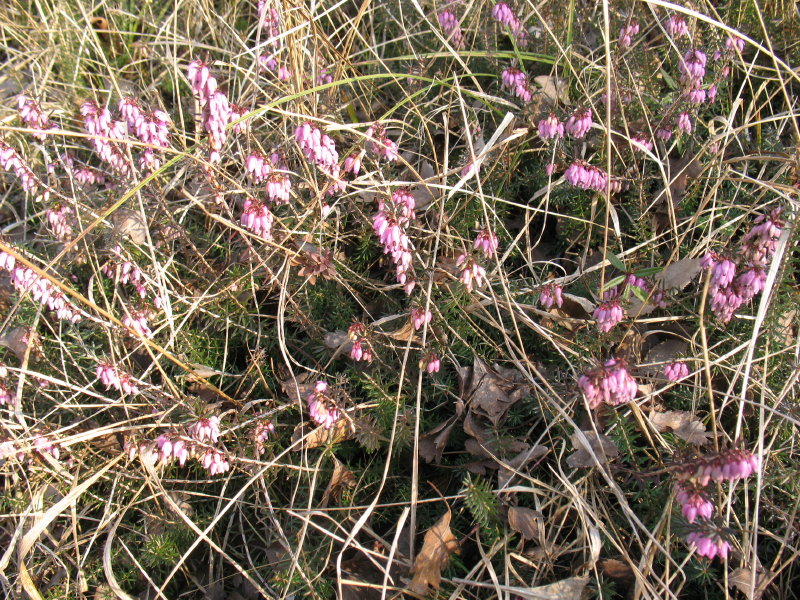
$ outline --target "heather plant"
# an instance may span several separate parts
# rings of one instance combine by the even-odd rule
[[[800,192],[797,15],[788,3],[632,2],[442,2],[322,3],[291,1],[101,3],[14,0],[0,16],[4,41],[0,71],[0,460],[4,549],[0,580],[6,595],[41,597],[445,598],[766,598],[796,595],[796,439],[797,321],[796,218]]]

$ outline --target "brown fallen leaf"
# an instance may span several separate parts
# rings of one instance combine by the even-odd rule
[[[448,565],[451,555],[459,550],[458,540],[451,531],[449,526],[451,519],[451,513],[449,509],[425,534],[421,551],[416,557],[411,570],[413,577],[408,590],[421,596],[427,595],[430,589],[438,590],[441,583],[441,572]]]
[[[692,413],[685,411],[668,411],[666,412],[650,412],[650,419],[656,431],[662,432],[670,430],[678,437],[691,444],[698,445],[703,445],[708,443],[711,433],[707,432],[704,424],[694,417]]]
[[[114,228],[114,232],[119,236],[127,236],[134,244],[141,245],[146,244],[148,239],[146,222],[139,212],[124,208],[119,208],[111,215],[110,220]]]
[[[507,486],[511,479],[516,475],[515,471],[518,471],[531,461],[537,460],[547,454],[549,450],[546,446],[540,445],[536,445],[522,451],[511,459],[500,465],[498,473],[498,487],[501,489]]]
[[[446,446],[454,426],[461,417],[464,411],[464,405],[463,401],[457,400],[454,415],[425,434],[420,437],[419,446],[419,455],[428,463],[434,462],[438,464],[441,460],[444,449]]]
[[[521,534],[524,539],[531,541],[531,540],[541,544],[544,540],[544,516],[541,512],[525,507],[510,507],[508,511],[508,521],[511,528],[515,531]]]
[[[619,586],[619,590],[622,594],[632,586],[635,581],[635,575],[633,569],[628,562],[616,559],[602,559],[599,564],[601,572],[606,576],[614,580],[617,586]]]
[[[335,443],[354,438],[355,430],[353,423],[347,418],[341,417],[330,429],[326,429],[320,426],[313,429],[309,428],[308,424],[300,423],[295,428],[291,440],[295,451],[314,448],[326,445],[329,443]]]
[[[345,489],[355,487],[356,481],[354,474],[344,464],[334,457],[334,469],[331,475],[331,478],[323,494],[321,501],[321,507],[326,507],[331,499],[338,504]]]
[[[476,357],[472,367],[457,367],[460,386],[460,396],[469,407],[470,412],[488,418],[495,426],[499,423],[512,405],[530,393],[530,386],[525,383],[522,375],[516,369],[509,369],[498,366],[491,368],[481,359]]]
[[[534,77],[534,82],[543,89],[540,90],[551,106],[557,103],[570,106],[569,91],[569,86],[567,80],[551,75],[542,75]]]
[[[519,589],[515,592],[523,598],[528,598],[532,600],[580,600],[582,596],[584,589],[588,583],[588,576],[582,576],[580,577],[573,577],[547,585],[523,590]]]
[[[402,327],[395,331],[387,334],[390,337],[399,341],[417,343],[421,341],[414,328],[411,320],[409,318]]]
[[[767,588],[775,577],[772,573],[759,570],[756,575],[755,580],[755,587],[752,586],[753,580],[753,573],[751,568],[737,568],[728,576],[728,582],[729,586],[737,589],[743,593],[749,600],[760,600],[763,596]]]
[[[666,290],[675,289],[683,290],[701,270],[701,260],[696,258],[684,258],[670,264],[663,270],[655,276],[655,280],[659,287]]]
[[[591,468],[596,466],[594,455],[601,465],[612,460],[618,456],[619,450],[613,441],[607,436],[603,434],[596,435],[594,431],[582,431],[590,443],[588,447],[584,443],[578,433],[573,434],[570,439],[576,452],[567,457],[566,461],[568,465],[574,468]]]
[[[4,334],[0,336],[0,346],[4,346],[13,352],[20,361],[23,361],[29,344],[33,342],[31,358],[41,357],[40,342],[39,344],[38,334],[27,327],[15,327]]]

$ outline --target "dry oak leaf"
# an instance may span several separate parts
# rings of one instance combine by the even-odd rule
[[[527,540],[532,540],[543,544],[544,536],[544,516],[541,512],[525,507],[510,507],[508,511],[508,521],[511,528],[522,535]]]
[[[441,583],[441,572],[448,565],[451,555],[459,550],[458,540],[451,531],[449,526],[451,519],[451,512],[449,509],[425,534],[421,551],[416,557],[411,570],[413,577],[408,589],[413,593],[423,596],[427,595],[430,588],[438,590]]]
[[[327,507],[330,500],[338,503],[345,488],[353,488],[356,484],[356,479],[353,473],[344,464],[334,457],[334,469],[329,482],[324,492],[321,502],[321,507]]]
[[[547,454],[549,450],[546,446],[540,445],[527,448],[518,453],[515,457],[500,464],[500,468],[498,472],[498,487],[501,489],[505,488],[516,474],[527,464],[532,461],[537,460]]]
[[[663,413],[657,412],[650,412],[650,420],[657,432],[662,432],[670,430],[679,438],[691,444],[702,445],[708,443],[711,434],[707,432],[703,423],[695,418],[693,414],[687,411],[668,411]]]
[[[568,465],[574,468],[590,468],[596,466],[594,455],[600,464],[608,462],[618,456],[619,450],[613,441],[607,436],[603,434],[596,435],[594,431],[582,431],[589,442],[589,447],[586,446],[577,432],[570,437],[576,452],[567,457],[566,461]]]
[[[758,571],[755,580],[755,588],[751,587],[753,575],[752,568],[738,568],[728,576],[728,584],[742,592],[749,600],[759,600],[763,597],[764,593],[776,575],[770,572]]]
[[[518,595],[525,599],[536,600],[579,600],[582,596],[584,589],[588,583],[588,576],[582,576],[580,577],[573,577],[547,585],[537,587],[524,590],[516,590]]]
[[[419,444],[419,455],[428,463],[434,462],[438,464],[441,461],[442,455],[456,422],[460,419],[464,411],[464,405],[463,401],[457,400],[455,414],[448,419],[420,437]]]
[[[139,212],[125,208],[121,208],[116,210],[110,218],[112,224],[117,235],[126,235],[134,244],[143,245],[147,243],[148,237],[147,223]]]
[[[530,393],[530,386],[524,383],[524,377],[515,369],[504,368],[497,365],[492,368],[479,358],[475,357],[473,367],[457,367],[460,386],[460,396],[469,406],[470,411],[487,418],[495,425],[499,423],[512,405]]]
[[[296,451],[304,449],[310,449],[323,446],[329,443],[337,443],[345,440],[352,439],[355,433],[355,428],[351,420],[341,416],[332,426],[329,430],[321,426],[311,429],[307,424],[303,423],[298,424],[295,428],[291,439],[292,443],[292,449]]]

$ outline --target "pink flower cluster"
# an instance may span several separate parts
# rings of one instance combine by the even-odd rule
[[[60,458],[61,452],[57,442],[55,442],[47,435],[38,433],[33,436],[31,445],[27,447],[22,446],[13,440],[5,440],[0,443],[0,459],[6,459],[14,457],[21,462],[26,459],[31,463],[33,459],[32,453],[36,453],[41,456],[48,455],[57,460]]]
[[[101,159],[123,176],[129,176],[133,170],[131,163],[120,147],[127,139],[128,127],[125,121],[113,119],[112,115],[109,109],[105,107],[100,107],[95,101],[87,101],[81,107],[80,111],[84,119],[84,126],[96,151]]]
[[[564,136],[565,130],[564,124],[559,120],[555,114],[551,112],[547,117],[540,120],[537,125],[538,135],[545,140],[555,138],[560,138]]]
[[[66,296],[47,279],[39,276],[31,269],[20,264],[16,264],[16,259],[5,252],[0,252],[0,269],[4,269],[10,272],[10,279],[13,286],[20,292],[29,292],[35,301],[55,312],[58,318],[75,323],[81,318],[80,311],[68,300]]]
[[[624,318],[624,314],[619,298],[614,298],[598,304],[593,313],[594,318],[600,331],[606,333],[616,326]]]
[[[664,371],[664,375],[669,382],[677,382],[682,380],[689,376],[689,369],[685,362],[681,361],[675,361],[665,366]]]
[[[725,41],[725,48],[730,51],[739,53],[740,54],[744,51],[745,45],[745,41],[741,38],[737,36],[728,36]]]
[[[637,22],[631,21],[633,22],[626,23],[620,30],[618,42],[619,46],[623,48],[627,48],[631,46],[633,36],[638,35],[640,28]]]
[[[608,174],[600,168],[579,160],[572,163],[566,170],[564,174],[565,178],[569,184],[582,189],[604,192],[608,184]],[[611,192],[613,193],[621,189],[621,182],[612,179],[611,184]]]
[[[67,241],[72,239],[73,229],[72,225],[75,220],[75,211],[69,206],[62,203],[57,203],[46,210],[46,217],[48,224],[56,239],[60,241]]]
[[[315,423],[322,426],[326,429],[330,429],[339,418],[339,411],[334,400],[328,394],[328,384],[324,380],[320,380],[316,383],[314,391],[309,394],[307,398],[308,407],[311,419]]]
[[[679,15],[672,15],[665,21],[665,29],[670,36],[674,38],[678,38],[689,35],[689,28],[683,16]]]
[[[692,548],[696,551],[698,555],[712,560],[717,556],[726,560],[730,549],[730,544],[717,532],[693,531],[687,537],[687,541]]]
[[[357,177],[360,171],[362,164],[364,153],[363,151],[357,153],[353,153],[346,157],[343,164],[343,169],[345,173],[351,174],[355,177]]]
[[[212,476],[227,472],[230,468],[230,463],[224,454],[216,448],[204,446],[193,440],[170,436],[162,433],[156,440],[157,448],[156,456],[165,464],[177,459],[179,465],[183,466],[189,458],[195,458]],[[128,447],[129,455],[132,460],[138,449],[140,453],[150,452],[150,444],[144,443],[137,448],[134,444]]]
[[[421,328],[425,325],[430,323],[432,319],[432,312],[420,307],[416,307],[411,310],[411,316],[412,324],[415,330],[419,330]]]
[[[56,129],[55,125],[51,122],[41,109],[39,105],[35,100],[24,95],[20,95],[17,99],[18,110],[20,117],[25,125],[30,128],[36,130],[32,135],[37,139],[44,141],[50,132]]]
[[[350,352],[350,356],[355,362],[363,361],[368,363],[372,362],[374,356],[372,347],[368,338],[368,334],[366,326],[359,322],[354,322],[348,329],[348,336],[352,343]]]
[[[156,170],[160,167],[161,159],[156,153],[160,149],[169,148],[169,133],[168,129],[171,119],[165,111],[155,110],[149,113],[142,111],[137,100],[131,97],[125,97],[120,102],[118,108],[120,115],[126,120],[128,127],[141,142],[156,147],[145,149],[140,158],[140,167],[144,170]]]
[[[699,486],[693,482],[685,481],[676,481],[674,487],[676,494],[676,498],[681,505],[682,509],[682,513],[689,523],[693,523],[698,517],[705,520],[711,519],[714,512],[714,505],[710,500],[707,491],[703,486]]]
[[[497,235],[488,228],[483,228],[478,234],[474,242],[474,249],[479,250],[488,258],[492,258],[495,254],[499,246],[499,240]]]
[[[411,253],[412,247],[406,229],[415,216],[415,199],[406,188],[398,188],[392,194],[390,199],[379,199],[378,211],[373,218],[373,231],[379,238],[384,248],[384,254],[389,254],[396,267],[396,277],[398,282],[405,286],[406,293],[410,294],[415,285]]]
[[[585,372],[578,380],[578,384],[591,410],[596,409],[602,402],[614,406],[629,402],[635,398],[638,388],[636,381],[627,371],[627,365],[624,360],[612,358],[608,360],[602,365]]]
[[[574,137],[579,139],[584,137],[590,130],[593,122],[592,117],[592,112],[591,108],[577,109],[567,120],[565,126],[565,131]]]
[[[199,442],[217,443],[220,436],[220,420],[218,416],[214,415],[213,416],[199,419],[190,425],[187,430],[190,436]]]
[[[547,283],[542,287],[539,298],[539,302],[547,311],[554,306],[560,308],[563,304],[563,291],[561,285],[554,283]]]
[[[262,71],[269,71],[275,73],[277,77],[280,81],[288,81],[291,77],[291,72],[289,68],[283,65],[280,65],[275,57],[266,54],[259,57],[259,61]]]
[[[152,312],[148,309],[144,307],[136,309],[131,309],[128,314],[125,315],[122,320],[123,325],[131,329],[139,335],[145,338],[152,338],[154,334],[149,327],[148,319],[152,316]]]
[[[653,141],[645,134],[641,132],[636,132],[631,137],[631,141],[635,150],[642,152],[648,152],[652,151],[653,147]]]
[[[291,186],[291,179],[284,173],[287,168],[279,151],[273,151],[268,158],[256,150],[248,156],[246,162],[246,168],[255,183],[267,182],[266,191],[270,200],[276,204],[288,204],[290,200]]]
[[[126,394],[137,394],[139,390],[130,375],[120,370],[111,363],[103,361],[99,363],[96,370],[96,375],[105,386],[107,390],[116,389]]]
[[[316,165],[333,180],[333,184],[328,190],[328,194],[344,190],[344,181],[340,179],[339,156],[333,140],[307,121],[295,129],[295,139],[298,145],[308,160]]]
[[[682,133],[691,134],[693,130],[693,126],[691,116],[685,111],[678,114],[675,120],[675,129],[678,133]]]
[[[421,359],[419,363],[419,368],[424,370],[430,374],[432,374],[440,371],[441,366],[441,362],[438,353],[430,352]]]
[[[272,229],[274,222],[274,217],[265,203],[255,198],[249,197],[244,200],[241,218],[242,225],[252,231],[257,235],[268,240],[272,239]]]
[[[82,186],[97,185],[103,185],[106,181],[104,174],[97,170],[91,167],[83,165],[79,166],[75,166],[75,159],[66,152],[60,156],[60,160],[52,162],[48,167],[48,173],[54,173],[56,168],[60,166],[68,173]]]
[[[499,23],[509,28],[521,47],[525,47],[527,43],[527,32],[522,23],[511,8],[506,2],[497,2],[492,9],[492,17]]]
[[[252,439],[253,439],[256,456],[259,456],[265,452],[265,443],[270,436],[275,432],[275,425],[269,420],[265,419],[258,422],[255,427],[252,433]]]
[[[709,292],[712,310],[719,320],[725,323],[731,320],[735,312],[744,304],[751,302],[756,295],[763,291],[766,281],[766,268],[773,255],[785,223],[782,217],[782,210],[779,206],[767,215],[761,215],[755,219],[755,225],[742,238],[740,254],[743,261],[742,270],[737,272],[740,266],[733,259],[722,257],[713,252],[707,254],[701,261],[701,267],[711,270]]]
[[[203,128],[208,135],[210,149],[208,162],[215,163],[221,162],[221,151],[227,138],[227,127],[233,118],[239,118],[231,110],[227,96],[219,90],[217,80],[211,73],[208,65],[197,58],[189,64],[187,70],[187,75],[194,93],[198,99],[202,112],[201,119]]]
[[[19,180],[25,192],[36,192],[38,188],[38,182],[33,172],[22,159],[13,147],[10,146],[2,140],[0,140],[0,167],[8,171],[13,171]]]
[[[269,36],[268,42],[276,47],[279,43],[278,37],[280,33],[280,15],[274,7],[269,7],[267,0],[259,0],[257,8],[259,23],[261,27]]]
[[[689,545],[696,550],[698,555],[711,560],[717,556],[726,559],[730,545],[718,534],[710,520],[713,516],[715,507],[711,501],[711,496],[707,488],[711,481],[733,481],[749,477],[760,469],[760,462],[757,456],[745,450],[737,449],[729,449],[716,453],[695,457],[676,466],[674,470],[676,479],[675,486],[676,498],[681,506],[681,512],[689,523],[694,523],[698,518],[704,521],[686,538]]]
[[[0,405],[9,405],[13,404],[13,397],[3,382],[0,382]],[[0,364],[0,379],[5,379],[8,375],[8,370],[4,365]]]
[[[438,13],[438,21],[443,33],[450,43],[455,49],[459,50],[464,48],[464,36],[458,19],[452,11],[448,10],[444,10]]]
[[[694,480],[701,486],[706,486],[711,481],[732,481],[749,477],[760,469],[760,462],[757,456],[748,451],[734,448],[699,457],[677,466],[675,470],[678,480]]]
[[[474,287],[483,287],[487,282],[487,275],[485,269],[475,261],[474,257],[462,254],[456,258],[456,266],[459,270],[459,277],[468,292],[472,292]]]
[[[515,67],[510,67],[503,70],[501,74],[502,88],[512,90],[515,96],[524,102],[530,102],[532,95],[528,82],[527,75]]]
[[[398,160],[398,145],[387,136],[385,127],[383,124],[376,122],[367,129],[366,136],[368,139],[366,146],[367,150],[379,157],[382,157],[389,162],[394,162]],[[345,171],[350,171],[353,166],[352,162],[348,167],[347,158],[345,161]],[[353,174],[358,174],[356,169]]]

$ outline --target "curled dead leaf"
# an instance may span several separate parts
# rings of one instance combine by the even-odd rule
[[[331,429],[326,429],[320,426],[309,430],[308,424],[300,423],[295,428],[292,437],[293,450],[311,449],[325,445],[329,443],[336,443],[354,438],[355,428],[353,424],[349,419],[342,417],[332,425]]]
[[[704,424],[694,417],[692,413],[685,411],[670,411],[666,412],[650,412],[650,418],[651,422],[656,431],[662,432],[670,430],[678,437],[691,444],[698,445],[703,445],[708,443],[711,434],[707,432]]]
[[[413,577],[408,589],[413,593],[423,596],[427,595],[430,589],[438,590],[441,584],[441,572],[449,562],[451,555],[459,550],[459,544],[457,539],[450,530],[451,512],[448,508],[446,513],[427,531],[424,537],[422,549],[416,557],[411,570]]]
[[[345,489],[355,487],[356,481],[354,474],[340,461],[334,457],[334,469],[331,475],[331,478],[326,488],[321,501],[321,506],[326,507],[331,499],[338,503]]]
[[[498,424],[512,405],[530,393],[530,387],[525,381],[524,377],[515,369],[504,368],[497,365],[492,368],[476,356],[472,367],[457,367],[460,385],[460,396],[468,405],[471,412],[489,419],[494,425]]]
[[[464,404],[460,399],[456,404],[455,414],[447,420],[420,437],[419,446],[419,455],[428,463],[434,462],[438,464],[441,460],[444,449],[452,432],[453,428],[462,415],[464,410]]]
[[[738,568],[729,575],[728,580],[729,586],[739,590],[746,596],[748,600],[760,600],[770,583],[774,579],[775,575],[767,571],[758,570],[754,577],[752,568]]]
[[[567,457],[566,461],[568,465],[574,468],[591,468],[596,466],[595,457],[600,464],[604,464],[617,457],[620,452],[614,442],[607,436],[603,434],[596,435],[594,431],[582,431],[589,443],[588,447],[577,432],[570,437],[576,452]]]
[[[508,521],[511,528],[522,535],[524,539],[543,543],[544,539],[544,516],[541,512],[525,507],[510,507],[508,513]]]
[[[114,228],[114,232],[120,236],[127,236],[134,244],[143,245],[147,242],[148,238],[146,221],[140,213],[126,208],[119,208],[111,215],[110,220]]]
[[[520,597],[533,600],[580,600],[582,596],[584,589],[588,583],[588,576],[581,576],[579,577],[573,577],[547,585],[531,588],[524,590],[517,590],[517,593]]]

